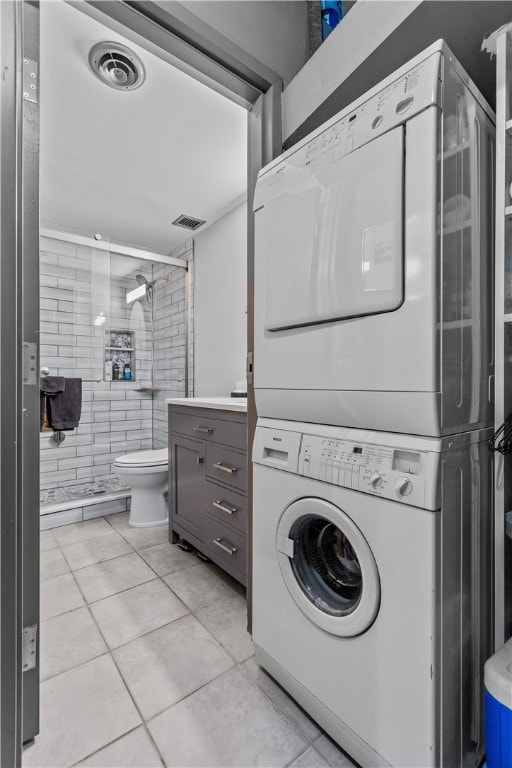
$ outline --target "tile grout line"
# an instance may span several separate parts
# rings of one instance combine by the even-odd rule
[[[75,572],[80,571],[93,566],[102,564],[119,558],[124,556],[128,554],[132,554],[132,552],[127,552],[110,557],[103,560],[85,565],[78,568],[72,568],[70,562],[66,556],[66,555],[62,550],[62,554],[70,570],[69,572]],[[54,578],[57,578],[58,576],[43,580],[45,581],[49,581]],[[96,539],[90,539],[86,541],[92,541]],[[65,573],[58,575],[66,575]],[[103,536],[98,538],[104,538]]]
[[[156,744],[153,739],[150,731],[147,724],[149,722],[179,703],[203,688],[207,685],[220,677],[227,672],[231,670],[237,666],[237,663],[227,651],[217,638],[215,638],[212,634],[203,624],[195,614],[189,607],[172,589],[164,580],[164,577],[159,575],[152,567],[149,563],[148,563],[139,555],[141,558],[150,568],[155,574],[157,579],[159,579],[170,591],[187,609],[188,613],[183,616],[168,623],[140,635],[113,649],[108,649],[112,657],[124,684],[130,693],[131,694],[129,687],[125,680],[123,675],[117,664],[114,656],[113,651],[126,646],[127,645],[158,630],[168,626],[189,616],[193,616],[201,625],[208,633],[213,639],[216,644],[224,650],[229,658],[233,661],[233,665],[223,672],[220,673],[210,680],[187,694],[180,699],[169,706],[156,713],[150,717],[147,721],[143,716],[135,702],[132,695],[132,698],[142,720],[144,726],[149,736],[151,741],[155,746],[164,766],[166,765],[162,755]],[[185,570],[189,567],[195,567],[196,563],[193,564],[182,569],[179,569],[180,571]],[[203,608],[209,606],[201,606],[200,610]],[[234,590],[232,594],[236,594]],[[103,635],[100,628],[100,633]],[[106,643],[108,648],[108,643]],[[208,604],[212,605],[213,603]]]
[[[138,639],[145,637],[153,632],[168,626],[188,616],[194,616],[201,624],[212,636],[217,644],[219,644],[224,650],[224,647],[220,641],[208,630],[194,613],[186,604],[171,588],[163,579],[163,577],[157,577],[125,589],[120,590],[117,592],[90,603],[86,601],[86,605],[89,607],[103,601],[153,581],[160,580],[163,584],[179,601],[187,610],[185,614],[164,624],[142,633],[121,644],[116,646],[112,649],[107,645],[112,652],[124,647]],[[220,598],[212,603],[211,603],[206,606],[202,606],[200,610],[203,608],[209,607],[224,598]],[[69,613],[78,608],[76,608],[64,613]],[[238,664],[238,663],[235,659],[233,663]],[[57,614],[61,615],[65,614]]]
[[[233,663],[231,667],[189,693],[173,704],[157,713],[149,719],[152,720],[182,701],[183,701],[236,667],[240,669],[246,678],[257,686],[259,690],[281,714],[286,720],[306,741],[308,745],[308,750],[312,743],[302,731],[271,698],[246,671],[241,669],[243,661],[245,661],[252,656],[249,656],[241,662],[234,658],[232,654],[201,620],[197,613],[205,608],[207,608],[224,599],[230,599],[239,593],[233,589],[231,595],[224,596],[206,605],[201,606],[194,610],[190,609],[188,605],[181,599],[163,579],[163,575],[161,576],[152,569],[158,577],[185,606],[189,611],[189,615],[193,616],[201,625],[210,636],[216,644],[218,644],[227,655]],[[146,636],[156,630],[152,630],[139,636],[135,639]],[[131,640],[121,646],[117,646],[115,650],[128,644],[134,640]],[[178,570],[182,571],[187,569],[187,567],[195,567],[192,565]],[[166,626],[175,622],[169,622]],[[199,565],[203,563],[198,563],[194,565]],[[150,564],[148,562],[149,567],[152,568]],[[164,628],[160,626],[158,629]],[[179,622],[179,619],[174,620]],[[297,759],[298,755],[293,760]]]
[[[111,649],[102,631],[91,610],[90,605],[86,599],[78,583],[75,578],[75,582],[84,600],[90,615],[107,649],[107,653],[110,657],[118,673],[126,691],[132,702],[141,721],[136,727],[143,725],[151,742],[154,746],[161,761],[163,766],[165,766],[165,762],[161,753],[153,739],[146,725],[146,721],[141,712],[120,670],[113,653],[113,649]],[[111,745],[131,731],[136,729],[131,729],[114,740],[104,745],[90,754],[94,754]],[[81,758],[79,762],[87,758]]]
[[[152,737],[148,727],[148,722],[154,719],[199,691],[234,669],[239,669],[247,680],[256,686],[259,690],[271,704],[285,719],[289,724],[306,742],[308,746],[293,759],[288,765],[292,763],[307,751],[310,747],[314,747],[313,741],[308,738],[300,728],[260,686],[255,678],[243,667],[243,663],[252,656],[250,656],[240,661],[236,660],[229,650],[210,630],[201,620],[197,613],[225,599],[231,599],[236,595],[243,597],[240,593],[233,589],[231,594],[223,596],[204,606],[201,606],[193,610],[180,598],[164,580],[164,575],[159,575],[151,565],[140,554],[141,550],[137,550],[122,534],[119,530],[114,528],[110,522],[104,518],[99,518],[106,520],[113,529],[116,532],[127,542],[133,552],[123,554],[129,554],[136,553],[155,575],[187,609],[188,613],[181,617],[192,616],[199,622],[202,627],[233,663],[229,668],[215,677],[184,696],[178,701],[154,715],[147,721],[143,716],[116,662],[114,655],[114,651],[159,629],[161,629],[181,619],[176,619],[173,621],[149,631],[115,648],[110,648],[91,610],[91,605],[114,596],[112,595],[90,603],[86,598],[75,576],[75,570],[69,570],[73,576],[73,580],[84,600],[86,606],[88,611],[106,647],[106,651],[70,669],[75,669],[104,655],[110,655],[115,667],[119,674],[124,686],[128,693],[140,718],[141,723],[107,744],[104,745],[87,756],[80,759],[78,763],[99,752],[118,741],[129,733],[133,732],[137,728],[143,726],[148,736],[164,766],[165,762],[158,747]],[[77,571],[123,557],[125,555],[118,555],[113,558],[111,558],[76,569]],[[182,571],[199,564],[197,563],[171,572],[165,576],[171,575],[173,573]],[[62,553],[65,559],[66,563],[70,564],[62,551],[62,547],[57,541],[57,547]],[[134,587],[129,587],[113,594],[120,594]],[[141,548],[148,549],[159,544],[156,544]],[[156,579],[152,578],[142,584],[148,583]],[[66,611],[61,615],[72,612]],[[90,541],[94,539],[86,539],[85,541]],[[65,670],[62,674],[71,670]],[[100,536],[95,538],[104,538]],[[79,610],[76,608],[70,610]],[[315,739],[319,738],[318,734]],[[77,766],[77,763],[72,764]]]
[[[106,745],[86,755],[85,757],[81,758],[76,762],[65,768],[74,768],[84,761],[89,759],[97,754],[107,747],[112,745],[116,743],[126,736],[132,733],[142,726],[144,724],[139,724],[125,733],[121,735]]]
[[[310,748],[312,747],[312,743],[308,743],[308,745],[305,750],[298,755],[289,762],[285,767],[286,768],[291,768],[289,767],[293,765],[293,763],[305,755]]]
[[[280,713],[307,742],[308,746],[305,751],[311,746],[313,746],[313,742],[309,738],[302,730],[297,723],[294,722],[284,711],[260,685],[257,681],[243,666],[244,662],[238,664],[238,666],[243,675],[248,679],[253,682],[264,695]],[[297,755],[291,762],[297,759],[301,755]],[[296,704],[295,700],[290,697],[291,701]],[[270,675],[272,682],[277,683]],[[285,691],[286,695],[290,695]],[[301,707],[301,711],[305,711]],[[319,737],[316,735],[315,739]]]
[[[254,652],[249,656],[245,659],[240,662],[235,658],[226,646],[217,638],[215,636],[208,626],[205,625],[197,613],[205,608],[208,608],[212,605],[225,599],[232,599],[233,596],[228,596],[226,597],[222,597],[206,606],[203,606],[195,611],[191,611],[191,613],[201,625],[208,633],[221,647],[233,661],[236,666],[240,665],[254,654]]]
[[[150,717],[145,723],[149,723],[166,712],[185,701],[189,698],[203,689],[212,683],[218,680],[236,667],[236,665],[234,665],[223,671],[214,677],[183,696],[177,701],[165,707]]]
[[[159,579],[183,605],[187,608],[188,612],[185,616],[180,617],[166,624],[149,631],[132,639],[121,645],[111,649],[104,635],[91,610],[90,605],[80,587],[76,579],[74,579],[77,586],[85,601],[88,610],[107,648],[107,652],[111,657],[124,685],[128,692],[135,706],[144,727],[161,760],[163,765],[166,765],[165,761],[157,745],[153,739],[147,724],[152,720],[170,709],[177,704],[193,695],[195,693],[233,669],[238,667],[238,663],[224,647],[220,642],[203,624],[195,614],[171,588],[163,579],[163,577],[158,575],[150,565],[148,564],[155,574],[157,579]],[[176,702],[156,713],[148,720],[145,719],[136,702],[124,677],[117,663],[113,652],[119,648],[125,647],[126,645],[150,634],[153,632],[163,628],[172,624],[188,616],[193,616],[213,639],[216,644],[221,648],[222,648],[230,660],[233,661],[233,665],[223,672],[220,673],[210,680],[187,694]],[[95,754],[121,738],[127,734],[123,734],[122,736],[97,750],[90,755]],[[198,610],[209,606],[202,606]],[[233,595],[237,594],[233,589]],[[214,601],[211,605],[219,601]],[[100,654],[104,656],[108,654]],[[143,558],[140,559],[145,562]],[[82,760],[87,758],[81,758]]]
[[[150,565],[146,563],[149,567],[155,574],[156,578],[160,580],[169,591],[188,609],[188,613],[181,617],[161,626],[140,635],[115,648],[110,648],[110,647],[99,625],[94,616],[93,612],[91,611],[90,604],[87,600],[79,584],[74,575],[74,571],[71,571],[74,580],[77,587],[85,602],[85,605],[92,619],[98,630],[100,635],[104,642],[107,649],[106,653],[100,654],[100,655],[110,655],[110,656],[121,679],[132,701],[141,720],[141,724],[135,727],[143,726],[151,742],[154,746],[161,761],[163,766],[167,766],[166,765],[165,761],[159,749],[152,736],[147,724],[148,722],[144,717],[137,704],[125,679],[118,665],[114,655],[113,651],[123,647],[134,641],[146,636],[157,630],[174,623],[187,616],[194,615],[192,611],[188,607],[174,592],[171,588],[163,579],[163,577],[159,576]],[[177,702],[169,707],[164,708],[161,712],[157,713],[149,719],[151,720],[169,709],[173,706],[207,685],[209,683],[206,683],[202,686],[201,686],[188,694]],[[116,739],[101,747],[89,755],[90,756],[104,749],[117,741],[121,738],[127,734],[125,733],[120,736]],[[214,637],[215,642],[221,647],[224,648],[219,641]],[[225,673],[221,673],[215,677],[211,682],[224,674]],[[234,665],[225,671],[228,671],[232,669],[236,666],[236,661]],[[83,664],[76,666],[71,669],[74,669],[88,662],[83,662]],[[79,762],[80,762],[88,757],[84,757],[86,758],[81,758]],[[144,558],[139,555],[144,563]],[[134,550],[137,555],[139,551]],[[128,542],[129,545],[134,549],[132,545]],[[153,579],[152,579],[149,581],[153,581],[157,579]],[[123,592],[129,590],[121,590]],[[100,600],[95,602],[102,602]],[[100,658],[98,656],[93,658]],[[115,557],[110,559],[116,559]],[[120,594],[119,592],[114,594]],[[102,599],[108,599],[107,597]],[[150,583],[148,582],[142,582],[145,583]],[[91,661],[91,659],[87,661]],[[126,732],[128,733],[132,731]]]

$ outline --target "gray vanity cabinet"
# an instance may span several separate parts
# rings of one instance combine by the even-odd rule
[[[245,413],[172,404],[169,408],[170,459],[169,464],[169,508],[170,542],[175,543],[180,539],[185,540],[245,585],[246,579],[247,518],[246,513],[247,433]]]
[[[179,436],[173,436],[171,440],[171,463],[174,467],[174,474],[180,480],[169,487],[172,487],[173,510],[174,524],[196,537],[200,542],[204,541],[203,487],[204,483],[204,469],[205,447],[204,443]]]

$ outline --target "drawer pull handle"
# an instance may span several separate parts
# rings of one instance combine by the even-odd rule
[[[213,466],[215,469],[223,471],[229,474],[234,474],[238,471],[236,467],[229,467],[225,466],[220,463],[213,463]]]
[[[224,504],[221,500],[217,500],[212,502],[212,506],[217,509],[230,515],[233,515],[237,513],[237,508],[233,507],[229,507]]]
[[[204,458],[200,456],[197,456],[196,459],[197,464],[200,465],[203,463]]]
[[[195,427],[194,425],[194,430],[200,433],[205,434],[209,434],[213,433],[214,429],[210,427],[206,427],[198,425],[196,425]]]
[[[222,543],[220,538],[217,538],[213,540],[214,544],[221,549],[231,556],[237,552],[237,548],[235,547],[229,547],[225,545]]]

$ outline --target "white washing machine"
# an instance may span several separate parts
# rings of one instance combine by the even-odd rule
[[[353,758],[364,766],[442,767],[476,766],[482,755],[481,688],[483,665],[492,648],[491,503],[488,494],[492,458],[487,448],[488,431],[476,431],[445,439],[415,437],[260,418],[254,442],[253,603],[253,636],[258,660]]]
[[[443,42],[439,41],[260,171],[255,193],[255,307],[254,384],[258,416],[435,436],[492,425],[493,327],[492,309],[494,116],[484,99]]]

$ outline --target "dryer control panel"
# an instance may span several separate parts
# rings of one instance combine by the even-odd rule
[[[336,161],[381,134],[386,132],[439,101],[438,85],[441,56],[437,54],[420,63],[408,72],[395,80],[365,102],[327,127],[319,134],[311,138],[303,148],[305,154],[302,159],[305,164],[328,164]]]
[[[442,52],[438,50],[390,77],[351,106],[347,107],[259,172],[255,193],[254,211],[261,207],[278,194],[283,187],[300,179],[302,173],[306,174],[305,178],[312,173],[317,173],[379,136],[404,123],[433,104],[441,108],[440,86],[442,74]]]
[[[343,440],[330,439],[315,435],[303,434],[299,453],[298,474],[325,482],[386,498],[405,502],[415,506],[425,506],[425,493],[429,454],[425,452]]]

